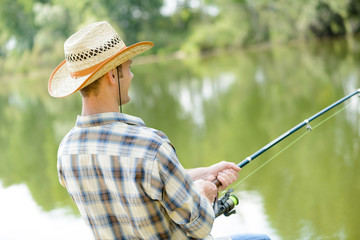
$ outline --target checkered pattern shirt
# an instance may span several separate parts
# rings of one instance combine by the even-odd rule
[[[103,113],[98,115],[84,116],[78,116],[76,126],[63,138],[58,151],[58,173],[61,184],[65,187],[76,204],[82,216],[91,229],[95,239],[189,239],[193,238],[212,239],[210,232],[214,218],[214,213],[211,205],[206,198],[202,197],[195,188],[192,180],[179,162],[174,148],[165,134],[157,130],[146,127],[141,119],[128,115],[117,113]]]

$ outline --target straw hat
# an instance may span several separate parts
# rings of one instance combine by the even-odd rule
[[[139,54],[140,54],[151,48],[155,44],[147,41],[137,43],[127,47],[120,37],[107,21],[92,24],[80,30],[68,38],[64,44],[65,60],[57,66],[50,77],[48,85],[49,94],[54,97],[65,97],[85,87],[119,65]]]

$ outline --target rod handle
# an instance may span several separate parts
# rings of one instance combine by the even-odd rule
[[[214,183],[218,188],[223,185],[221,183],[218,179],[217,179],[213,180],[212,183]]]
[[[248,157],[238,164],[238,166],[241,168],[248,164],[249,162],[250,164],[251,159],[252,158]],[[218,188],[222,186],[221,182],[217,179],[213,180],[212,183],[214,183]]]

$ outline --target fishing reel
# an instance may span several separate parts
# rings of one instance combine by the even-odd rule
[[[230,195],[233,190],[234,189],[229,189],[218,201],[214,202],[213,209],[214,207],[215,217],[217,217],[223,214],[226,216],[229,216],[237,212],[234,209],[237,204],[238,206],[238,198],[234,195]]]

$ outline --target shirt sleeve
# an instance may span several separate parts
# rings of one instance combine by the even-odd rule
[[[205,197],[201,196],[196,189],[193,181],[189,175],[179,162],[174,149],[170,143],[166,142],[161,145],[156,156],[155,166],[158,168],[154,169],[159,175],[154,175],[151,182],[153,191],[153,196],[160,201],[171,219],[182,228],[189,237],[196,238],[204,238],[209,235],[212,227],[215,216],[211,204]]]
[[[66,187],[64,178],[63,177],[61,162],[61,159],[59,158],[57,163],[57,167],[58,177],[60,184],[64,187]]]

